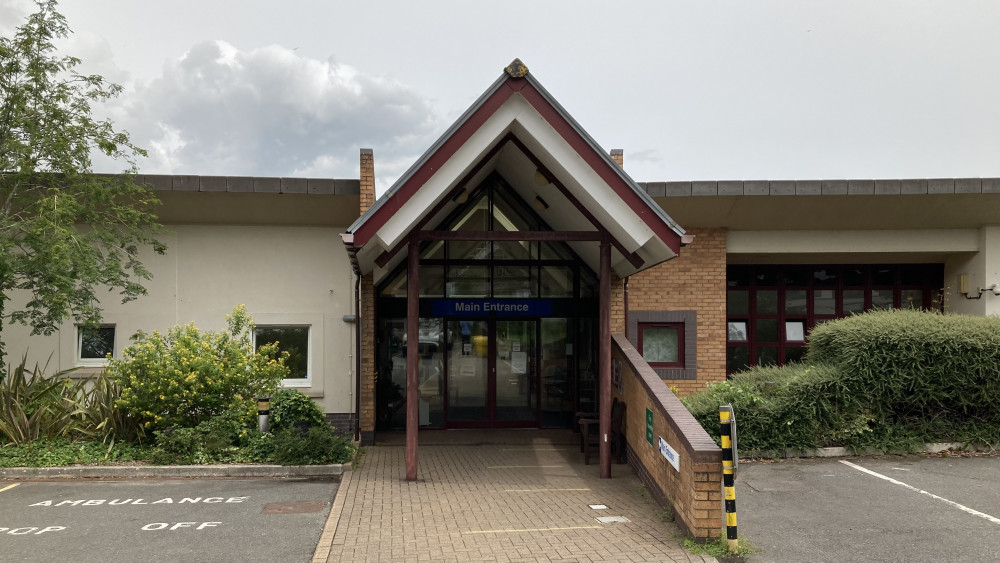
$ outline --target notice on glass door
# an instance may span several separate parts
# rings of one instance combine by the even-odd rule
[[[527,373],[527,352],[516,351],[511,354],[511,369],[513,374],[523,374]]]

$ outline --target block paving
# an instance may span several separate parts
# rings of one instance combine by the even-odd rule
[[[585,465],[574,435],[567,431],[507,431],[501,433],[452,431],[420,433],[418,482],[405,482],[405,449],[400,435],[379,434],[379,445],[369,448],[357,468],[345,474],[313,561],[487,561],[502,562],[525,561],[625,561],[710,562],[715,558],[688,554],[679,544],[678,528],[661,518],[662,510],[646,493],[628,465],[612,465],[612,479],[600,479],[598,464]],[[596,518],[623,515],[628,523],[601,523]],[[593,510],[589,504],[607,504],[608,510]]]

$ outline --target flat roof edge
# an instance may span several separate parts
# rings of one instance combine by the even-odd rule
[[[849,195],[898,195],[979,194],[1000,193],[1000,178],[942,178],[916,179],[843,179],[821,180],[740,180],[639,182],[638,186],[651,197],[726,196],[768,196]]]
[[[289,193],[323,195],[360,195],[360,179],[342,179],[282,177],[227,176],[137,174],[134,178],[136,183],[148,185],[158,191],[240,193],[269,193],[284,194]],[[109,174],[98,174],[104,176],[116,176]]]

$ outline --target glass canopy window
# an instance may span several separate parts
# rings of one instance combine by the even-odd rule
[[[579,268],[579,258],[565,242],[515,241],[429,241],[421,244],[420,297],[475,298],[571,298],[577,295],[578,284],[580,297],[591,297],[597,294],[597,278],[585,268]],[[435,230],[475,232],[514,232],[551,230],[498,175],[494,174],[470,194],[466,203],[444,220]],[[380,286],[379,296],[403,298],[407,295],[405,263]]]

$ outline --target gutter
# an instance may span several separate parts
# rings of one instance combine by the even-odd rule
[[[361,381],[361,327],[360,304],[360,293],[359,291],[361,278],[360,274],[356,271],[355,280],[355,360],[356,364],[355,369],[356,373],[355,390],[355,441],[360,441]]]
[[[360,290],[361,272],[357,257],[358,248],[354,246],[354,235],[350,233],[342,233],[341,238],[350,259],[355,277],[354,300],[355,322],[355,349],[354,353],[355,361],[355,428],[354,437],[355,441],[360,441],[361,387],[361,327]]]

